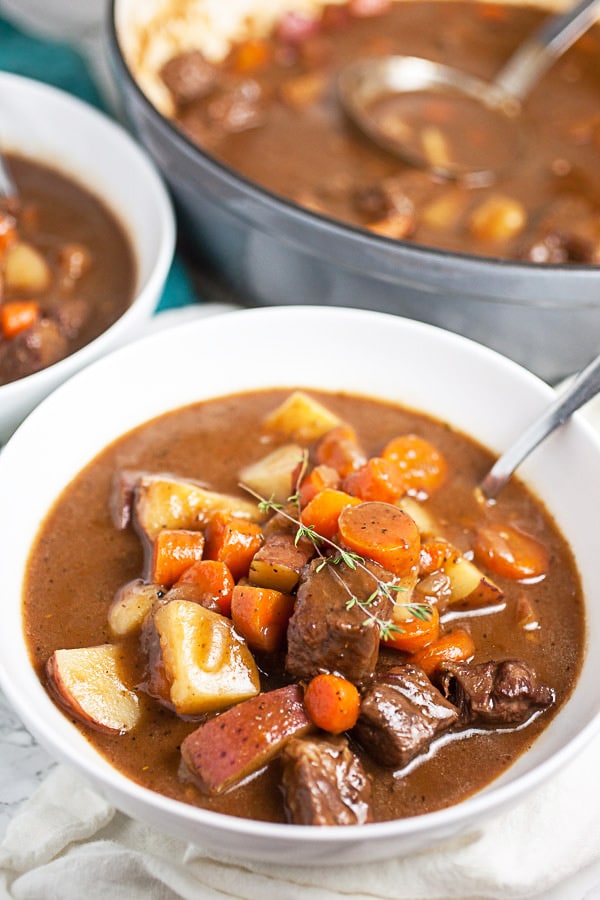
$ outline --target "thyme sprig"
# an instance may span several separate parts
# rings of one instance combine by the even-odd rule
[[[405,606],[409,614],[426,622],[431,616],[431,606],[426,603],[401,603],[397,596],[408,589],[404,585],[385,582],[378,578],[368,566],[364,557],[357,553],[345,549],[331,539],[318,534],[313,526],[303,524],[300,519],[289,512],[289,506],[296,505],[300,514],[299,495],[298,491],[288,498],[287,504],[276,502],[273,497],[267,499],[248,485],[241,483],[240,488],[252,495],[258,502],[258,508],[262,513],[276,512],[293,524],[296,528],[294,541],[296,545],[304,538],[312,543],[320,559],[315,572],[319,572],[328,565],[350,596],[346,604],[347,611],[357,606],[366,616],[364,625],[379,626],[380,635],[383,640],[389,639],[394,634],[403,633],[402,627],[391,620],[380,618],[372,608],[378,597],[383,595],[389,599],[394,606]],[[336,568],[342,563],[352,570],[361,569],[375,582],[376,587],[367,598],[361,599],[353,593]],[[325,555],[322,550],[323,544],[335,552]],[[298,476],[297,484],[301,480],[305,465]]]

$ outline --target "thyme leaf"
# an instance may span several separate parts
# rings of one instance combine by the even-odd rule
[[[262,512],[276,512],[295,525],[296,529],[294,541],[296,546],[303,537],[311,542],[320,558],[315,568],[316,573],[322,571],[326,566],[330,566],[336,577],[350,595],[345,605],[348,611],[358,606],[366,615],[364,625],[378,626],[381,638],[385,640],[394,634],[403,633],[402,627],[393,621],[380,618],[372,608],[379,596],[386,596],[394,606],[404,605],[410,615],[426,622],[432,615],[431,606],[426,603],[400,603],[397,598],[400,593],[407,591],[406,585],[384,582],[376,576],[366,564],[366,559],[359,554],[345,549],[334,541],[317,533],[313,526],[303,524],[300,519],[290,513],[284,504],[275,502],[273,498],[267,499],[246,484],[240,483],[240,488],[255,497]],[[360,568],[375,582],[376,587],[368,597],[362,600],[353,594],[336,567],[343,563],[354,572]],[[308,455],[305,451],[296,483],[296,491],[288,500],[288,505],[296,504],[300,516],[300,498],[298,487],[306,471],[308,464]],[[324,554],[322,549],[324,545],[334,551],[328,555]]]

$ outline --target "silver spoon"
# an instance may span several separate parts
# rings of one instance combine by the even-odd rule
[[[432,170],[445,177],[455,178],[471,174],[489,175],[514,159],[515,152],[521,152],[524,135],[517,125],[523,101],[538,79],[595,21],[600,0],[581,0],[574,7],[563,14],[552,17],[517,50],[493,80],[489,82],[457,69],[414,56],[393,56],[362,59],[348,65],[339,73],[337,86],[341,103],[351,118],[372,140],[412,164]],[[402,99],[402,95],[410,95],[413,119],[419,119],[427,134],[426,111],[415,112],[415,96],[428,93],[451,100],[478,104],[479,112],[496,123],[496,129],[502,128],[501,136],[491,142],[489,150],[500,155],[498,160],[447,158],[441,146],[423,145],[411,128],[412,136],[392,127],[393,117],[388,115],[388,124],[384,123],[377,103],[388,98]],[[401,129],[401,115],[396,115],[396,121]]]
[[[516,469],[529,453],[547,436],[569,418],[571,414],[595,396],[600,390],[600,355],[576,375],[566,388],[560,393],[556,399],[521,435],[497,460],[478,487],[486,499],[492,500],[506,484]]]
[[[0,208],[13,212],[18,206],[19,195],[18,190],[9,168],[1,152],[0,154]]]

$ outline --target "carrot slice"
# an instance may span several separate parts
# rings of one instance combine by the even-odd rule
[[[334,734],[338,734],[352,728],[356,724],[360,710],[360,695],[355,685],[344,677],[328,673],[316,675],[309,683],[304,694],[304,704],[309,717],[317,727]]]
[[[343,491],[327,488],[314,496],[301,512],[301,521],[303,525],[310,526],[321,536],[332,539],[338,530],[338,522],[340,514],[346,506],[359,504],[360,500]]]
[[[349,425],[340,425],[333,428],[322,437],[315,448],[315,456],[318,463],[327,465],[337,470],[341,477],[345,477],[355,469],[360,468],[366,461],[366,457],[359,444],[355,430]]]
[[[236,71],[242,73],[251,72],[264,67],[270,61],[271,55],[271,48],[266,40],[258,39],[248,39],[241,43],[238,47],[235,54],[234,67]]]
[[[447,475],[447,463],[442,454],[427,440],[415,434],[406,434],[395,438],[388,442],[381,453],[382,457],[394,463],[400,470],[404,479],[407,491],[414,493],[423,493],[430,495],[441,485]]]
[[[432,606],[430,612],[426,618],[422,619],[410,614],[405,618],[401,620],[394,618],[394,623],[402,631],[393,631],[382,641],[386,646],[412,654],[418,651],[438,638],[440,627],[438,607]]]
[[[497,574],[512,579],[521,579],[541,576],[547,572],[549,564],[549,556],[547,548],[532,536],[511,525],[505,524],[491,524],[481,528],[477,534],[473,548],[476,560]]]
[[[459,551],[448,542],[441,539],[432,539],[434,540],[425,541],[421,544],[419,562],[419,576],[423,577],[443,568],[444,564],[453,556],[460,556]]]
[[[406,493],[406,483],[399,467],[389,460],[382,457],[372,457],[360,468],[352,472],[344,479],[343,487],[347,492],[364,500],[394,503]]]
[[[301,507],[306,506],[311,499],[318,493],[326,488],[338,489],[340,482],[340,476],[336,469],[326,465],[321,464],[314,467],[301,481],[298,491],[298,499]]]
[[[263,543],[263,536],[261,528],[255,523],[224,513],[216,513],[205,529],[206,540],[204,558],[224,562],[228,567],[235,581],[247,575],[253,556]]]
[[[14,216],[7,212],[0,213],[0,255],[3,255],[8,246],[15,242],[17,238],[17,232],[16,221]]]
[[[344,544],[350,549],[377,562],[389,571],[400,576],[406,575],[419,563],[420,537],[416,523],[406,512],[391,504],[375,501],[367,501],[355,506],[346,506],[341,512],[338,522],[338,530]]]
[[[437,669],[446,662],[455,661],[464,661],[472,657],[475,651],[475,646],[472,638],[469,633],[463,630],[458,629],[454,631],[444,634],[422,648],[411,656],[411,662],[423,669],[428,677],[432,677]]]
[[[263,588],[253,585],[243,585],[237,584],[233,591],[231,605],[231,617],[235,628],[246,641],[251,649],[270,653],[276,651],[283,644],[289,620],[293,611],[294,597],[271,588]]]
[[[193,599],[201,605],[228,617],[231,613],[231,603],[232,595],[235,584],[234,579],[227,565],[222,561],[206,559],[200,559],[189,566],[175,583],[175,587],[182,585],[193,585],[197,590],[197,600],[195,594],[192,598],[185,594],[189,599]]]
[[[22,331],[32,326],[38,318],[40,313],[40,308],[38,302],[32,300],[26,301],[11,301],[0,304],[0,327],[4,336],[9,339],[14,337]]]
[[[186,568],[196,561],[202,558],[204,547],[204,537],[203,532],[180,529],[163,529],[157,536],[153,543],[150,581],[154,583],[170,587],[181,577]]]

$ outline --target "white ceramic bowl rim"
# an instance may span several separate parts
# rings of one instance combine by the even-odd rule
[[[447,422],[467,432],[462,420],[483,421],[477,438],[496,452],[555,395],[550,387],[515,363],[467,339],[424,324],[379,313],[336,308],[288,307],[237,311],[152,334],[93,363],[56,390],[21,425],[0,456],[0,508],[10,501],[50,421],[59,431],[72,415],[77,420],[90,402],[96,407],[97,391],[107,385],[109,398],[115,385],[121,384],[121,401],[109,412],[99,407],[92,426],[80,430],[55,478],[42,464],[34,482],[30,507],[11,522],[0,521],[0,542],[17,568],[6,567],[4,582],[7,622],[0,634],[0,684],[28,728],[54,755],[88,774],[100,789],[118,797],[116,803],[143,816],[150,811],[185,824],[189,836],[220,832],[270,842],[265,859],[291,845],[314,843],[312,861],[323,846],[323,862],[327,861],[327,847],[351,849],[364,841],[372,848],[380,840],[447,834],[514,802],[567,764],[600,730],[600,696],[589,686],[597,683],[596,653],[586,653],[585,684],[550,724],[531,749],[498,781],[457,805],[417,817],[348,828],[316,828],[251,821],[203,810],[148,791],[121,775],[95,754],[51,701],[32,670],[24,664],[16,608],[20,604],[23,550],[18,535],[30,534],[55,495],[93,455],[125,431],[166,411],[201,399],[273,385],[314,387],[383,396],[444,419],[443,407],[453,406]],[[551,436],[522,470],[523,476],[546,502],[545,486],[564,454],[575,461],[573,512],[567,509],[565,523],[558,517],[558,525],[571,535],[581,515],[580,505],[599,507],[600,485],[590,484],[587,492],[577,491],[577,478],[600,460],[600,438],[588,423],[576,415],[566,428]],[[421,399],[430,391],[419,377],[407,377],[419,363],[419,349],[441,369],[434,377],[440,396],[427,406]],[[587,596],[600,581],[590,561],[594,549],[585,547],[577,534],[583,561],[584,589]],[[600,614],[588,603],[589,634],[600,645]],[[552,478],[553,502],[559,503],[572,495]],[[509,416],[497,414],[508,394],[519,401]],[[375,339],[378,349],[368,353],[367,365],[361,366],[361,352]],[[216,384],[209,378],[216,360],[223,362]],[[162,388],[158,371],[172,373],[171,385]],[[264,335],[260,357],[253,356],[253,340]],[[248,362],[245,377],[234,371],[235,360]],[[314,345],[307,356],[302,339],[314,335]],[[385,381],[387,393],[370,387]],[[402,376],[390,382],[396,367]],[[481,409],[471,410],[477,396]],[[45,448],[53,466],[52,447]],[[47,444],[56,443],[48,431]]]

